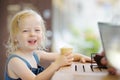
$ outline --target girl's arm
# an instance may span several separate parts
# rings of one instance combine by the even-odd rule
[[[73,61],[73,56],[71,55],[62,55],[58,56],[54,62],[47,68],[41,73],[38,75],[37,76],[35,80],[49,80],[53,75],[59,68],[67,65],[71,65]],[[52,54],[52,53],[51,52],[51,54]],[[52,58],[52,57],[51,56],[51,58]]]
[[[71,65],[73,60],[73,56],[71,55],[60,55],[58,56],[56,57],[58,58],[48,56],[47,58],[50,60],[56,59],[55,60],[48,68],[47,68],[42,72],[37,75],[33,74],[31,71],[23,61],[18,58],[15,58],[11,59],[8,66],[9,66],[9,69],[7,69],[11,71],[8,71],[14,73],[14,75],[18,76],[15,78],[21,78],[23,80],[50,80],[50,79],[53,75],[60,67],[68,65]],[[48,54],[47,52],[46,54]],[[45,56],[44,58],[46,58]],[[52,56],[52,53],[51,54]]]
[[[54,61],[60,54],[61,53],[51,53],[42,51],[38,53],[41,53],[39,54],[40,58],[41,59],[50,61]],[[73,62],[74,61],[76,61],[74,62],[79,61],[83,63],[87,62],[91,62],[91,58],[82,54],[78,53],[72,53],[72,54],[74,58]]]
[[[49,53],[51,52],[40,51],[36,51],[36,52],[38,55],[40,59],[40,60],[51,61],[49,62],[56,60],[56,58],[61,54],[57,53],[51,53],[53,52]]]

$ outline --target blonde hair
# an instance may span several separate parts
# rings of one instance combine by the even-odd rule
[[[14,37],[16,36],[19,30],[20,25],[19,27],[19,25],[21,21],[22,20],[27,17],[32,16],[30,15],[38,17],[40,20],[40,25],[42,28],[42,41],[38,48],[41,49],[45,49],[45,42],[46,38],[45,33],[45,26],[44,21],[41,16],[42,15],[40,15],[36,12],[32,10],[25,10],[18,12],[14,17],[13,15],[12,21],[11,19],[10,26],[8,28],[9,32],[9,36],[7,44],[6,48],[7,46],[7,53],[8,55],[11,54],[16,50],[17,50],[17,42],[16,42]]]

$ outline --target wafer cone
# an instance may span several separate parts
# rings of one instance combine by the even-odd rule
[[[61,48],[61,55],[70,54],[73,52],[73,48]]]

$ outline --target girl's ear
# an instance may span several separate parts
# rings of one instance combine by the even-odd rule
[[[14,39],[15,42],[17,42],[17,39]]]
[[[14,36],[14,38],[13,36],[14,42],[18,42],[17,37],[18,36]]]

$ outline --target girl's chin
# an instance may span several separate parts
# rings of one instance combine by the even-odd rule
[[[28,51],[31,51],[29,52],[36,50],[36,48],[29,48]]]
[[[29,46],[30,51],[31,50],[33,50],[37,49],[37,46]]]

